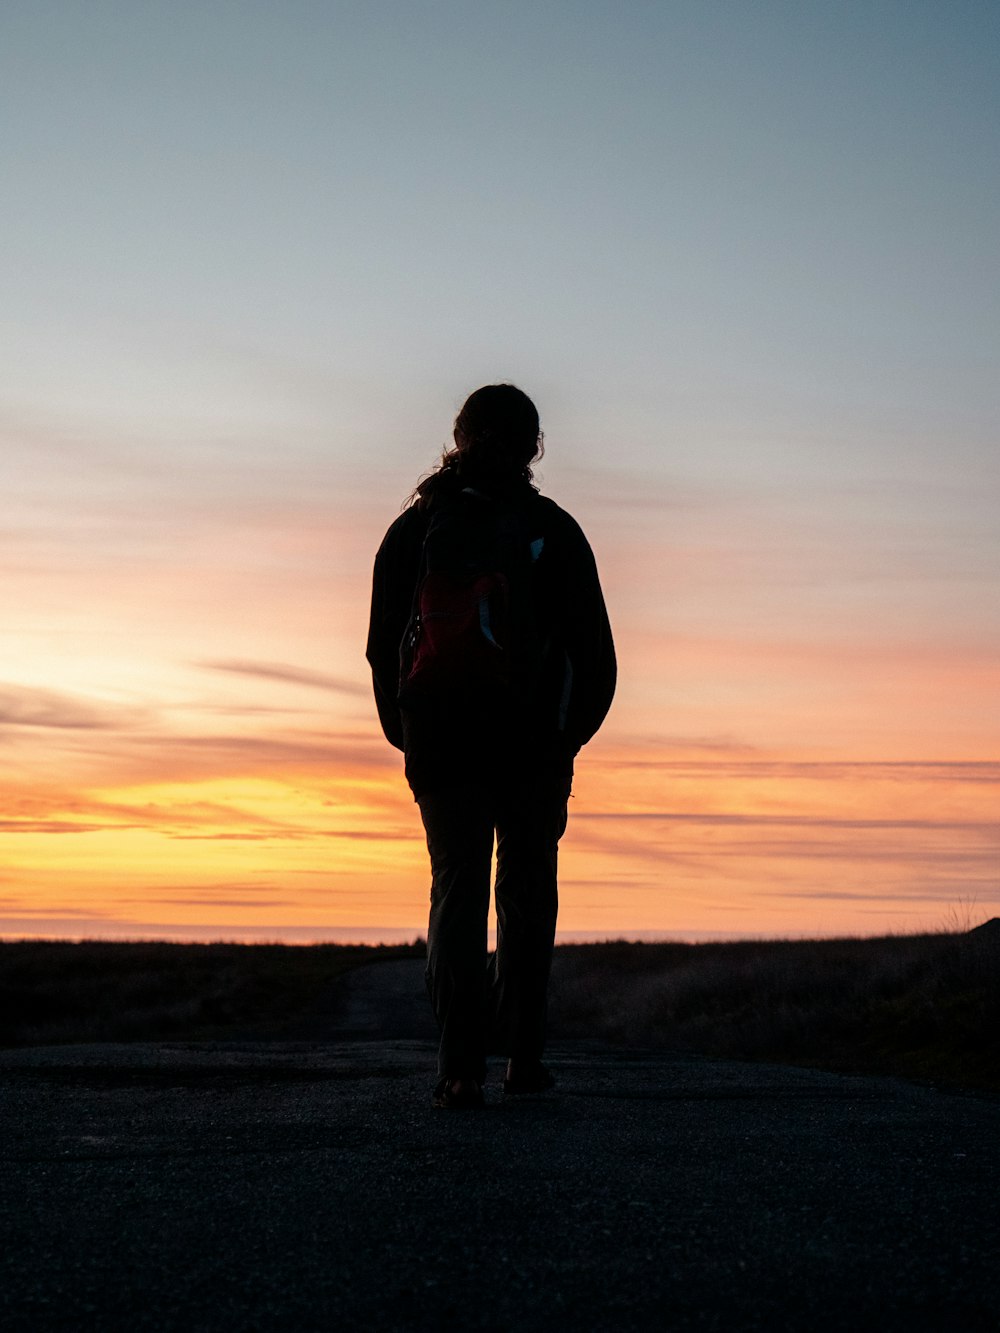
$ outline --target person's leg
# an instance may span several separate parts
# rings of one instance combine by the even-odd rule
[[[570,779],[527,780],[522,786],[504,793],[497,810],[497,866],[495,892],[497,917],[497,950],[491,965],[491,1000],[497,1031],[501,1034],[514,1067],[530,1068],[541,1060],[545,1041],[546,1001],[558,907],[557,872],[558,843],[566,827]]]
[[[494,830],[493,813],[489,799],[483,791],[448,789],[421,796],[418,801],[426,833],[432,873],[426,980],[440,1035],[438,1070],[441,1079],[472,1079],[481,1083],[485,1077],[487,929]]]

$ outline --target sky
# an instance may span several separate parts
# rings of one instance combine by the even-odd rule
[[[435,465],[464,397],[483,382],[514,381],[537,401],[547,442],[535,481],[580,521],[596,553],[620,656],[620,690],[606,726],[581,756],[561,859],[561,937],[868,935],[961,926],[1000,914],[1000,395],[1000,10],[992,1],[604,0],[369,0],[365,3],[26,0],[0,10],[0,936],[285,940],[413,938],[425,930],[429,879],[419,816],[375,717],[364,653],[373,552],[419,478]]]

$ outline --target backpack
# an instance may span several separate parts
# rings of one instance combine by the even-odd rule
[[[542,655],[533,599],[533,566],[542,550],[543,538],[531,539],[524,515],[515,508],[469,487],[450,501],[433,508],[422,549],[421,564],[409,620],[400,647],[400,709],[411,712],[457,704],[489,710],[528,696],[538,673]]]

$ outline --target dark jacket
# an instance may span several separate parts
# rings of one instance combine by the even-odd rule
[[[388,530],[375,559],[371,615],[367,649],[380,721],[389,743],[404,751],[406,775],[414,794],[475,781],[516,781],[519,774],[571,777],[575,753],[594,735],[608,712],[616,685],[616,663],[611,631],[592,551],[578,523],[567,513],[524,481],[503,485],[478,477],[440,472],[416,503],[404,511]],[[458,725],[453,717],[413,716],[399,708],[400,645],[412,611],[428,523],[436,506],[453,503],[461,487],[470,484],[516,509],[533,542],[541,538],[541,553],[534,568],[532,598],[535,617],[548,641],[548,669],[531,698],[502,716],[494,706],[488,715],[463,714]]]

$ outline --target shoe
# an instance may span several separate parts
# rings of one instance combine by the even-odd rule
[[[484,1095],[480,1083],[471,1079],[442,1078],[435,1087],[432,1099],[432,1106],[439,1109],[468,1109],[484,1107]],[[461,1081],[464,1086],[456,1091],[453,1085]]]
[[[504,1078],[503,1091],[505,1095],[518,1095],[538,1093],[548,1091],[555,1087],[556,1080],[546,1066],[540,1061],[518,1062],[515,1067],[516,1071],[513,1078],[509,1074]]]

